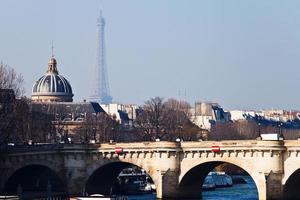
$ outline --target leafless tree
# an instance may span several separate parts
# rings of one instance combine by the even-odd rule
[[[48,139],[53,140],[56,142],[61,141],[66,141],[68,136],[68,126],[67,128],[65,124],[66,124],[64,120],[67,118],[70,118],[67,108],[65,105],[56,105],[51,108],[49,104],[48,110],[50,111],[49,114],[49,121],[51,121],[52,126],[46,126],[47,131],[46,129],[47,134],[52,133]]]
[[[21,107],[23,100],[16,101],[15,96],[20,97],[24,94],[24,90],[23,83],[24,81],[22,75],[17,73],[14,69],[0,62],[0,90],[2,90],[0,98],[2,103],[0,106],[0,143],[5,142],[16,140],[21,138],[17,132],[22,130],[22,134],[24,133],[22,127],[21,129],[21,124],[20,120],[23,121],[25,115],[21,117],[21,111],[24,106]],[[10,89],[14,91],[15,92],[11,92]]]
[[[15,126],[16,136],[20,142],[24,142],[28,141],[29,137],[29,127],[30,117],[29,104],[30,100],[25,97],[22,97],[22,98],[16,101],[14,115],[15,115],[14,119],[15,123]]]
[[[31,116],[30,122],[29,139],[33,140],[33,142],[49,142],[53,139],[54,141],[55,134],[54,125],[52,124],[52,120],[53,120],[52,116],[48,114],[40,112],[35,112],[37,113],[30,113],[30,118]],[[51,134],[52,132],[53,138],[49,138],[48,136],[50,132]]]
[[[145,136],[145,140],[154,140],[155,138],[159,138],[163,140],[174,140],[178,137],[183,139],[192,140],[196,138],[192,135],[197,136],[198,132],[198,128],[190,121],[190,106],[187,102],[181,101],[174,99],[168,99],[167,101],[163,101],[163,98],[155,97],[145,102],[145,103],[141,110],[137,116],[136,122],[138,127],[142,132]]]
[[[191,128],[192,123],[190,123],[190,117],[191,115],[190,110],[190,106],[187,102],[170,98],[164,103],[165,107],[165,110],[163,115],[164,121],[163,119],[165,129],[165,133],[169,135],[173,135],[173,136],[187,139],[187,132],[189,128]]]
[[[14,130],[14,122],[13,124],[14,119],[15,99],[15,98],[14,94],[12,90],[1,90],[0,93],[0,101],[1,99],[0,108],[0,143],[6,143],[10,141],[11,132]]]
[[[103,112],[102,112],[95,114],[96,113],[88,114],[87,114],[85,119],[81,126],[76,129],[76,133],[77,133],[79,137],[81,142],[87,142],[90,140],[95,140],[95,142],[107,142],[110,140],[115,140],[116,134],[118,130],[119,126],[119,124],[107,114]]]
[[[187,116],[189,119],[191,116],[191,111],[190,113],[191,105],[187,102],[182,100],[178,100],[173,98],[169,98],[164,104],[166,107],[167,108],[175,110],[177,110],[184,113],[186,117]]]
[[[16,97],[20,97],[24,95],[25,90],[23,84],[24,84],[24,80],[22,75],[17,73],[14,69],[2,63],[0,63],[0,89],[13,89],[15,93]]]
[[[0,143],[6,143],[10,142],[17,143],[21,143],[25,142],[28,138],[29,128],[28,123],[29,125],[29,112],[28,99],[24,98],[20,98],[22,99],[15,100],[9,103],[1,110],[0,115]]]
[[[208,138],[210,140],[230,140],[249,139],[256,139],[259,135],[260,131],[262,134],[263,130],[262,127],[259,126],[255,121],[251,120],[242,120],[238,121],[222,123],[218,122],[212,126],[211,132],[209,133]]]
[[[136,122],[138,126],[142,129],[145,134],[145,138],[146,140],[150,140],[159,137],[162,131],[163,127],[163,115],[164,109],[163,98],[159,97],[154,97],[156,98],[151,98],[150,100],[146,101],[143,107],[140,111],[137,117]]]

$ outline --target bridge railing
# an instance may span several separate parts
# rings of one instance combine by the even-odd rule
[[[210,141],[188,142],[169,142],[165,141],[153,142],[147,142],[125,143],[112,143],[90,144],[42,144],[26,145],[22,145],[8,146],[2,147],[1,152],[5,153],[22,152],[50,151],[90,151],[88,150],[97,151],[113,151],[117,147],[123,147],[124,151],[137,150],[162,150],[162,149],[169,150],[167,149],[178,151],[176,150],[195,149],[204,149],[209,150],[213,146],[219,146],[225,149],[241,149],[253,148],[251,149],[260,148],[260,149],[273,147],[276,148],[283,148],[285,145],[290,146],[300,146],[300,141],[270,141],[248,140],[228,140],[226,141]]]
[[[4,145],[0,146],[0,153],[4,153],[17,152],[28,152],[43,151],[72,150],[77,150],[77,149],[81,150],[96,149],[100,147],[102,145],[100,144],[76,144],[58,143],[39,143],[41,144],[37,144],[27,145],[29,144],[23,145]]]
[[[12,145],[14,146],[6,145],[2,145],[1,150],[1,152],[5,153],[14,152],[20,152],[37,151],[48,151],[62,149],[64,148],[64,144],[36,144],[34,145]]]

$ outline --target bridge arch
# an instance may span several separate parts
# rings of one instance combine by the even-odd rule
[[[298,199],[300,195],[299,187],[300,183],[300,168],[295,166],[291,170],[286,172],[287,173],[284,177],[282,182],[283,186],[283,198],[288,200],[291,199]]]
[[[6,177],[7,177],[4,184],[3,193],[8,194],[16,194],[21,193],[26,195],[26,193],[33,193],[31,192],[37,193],[46,194],[46,192],[57,193],[66,193],[66,189],[65,184],[63,180],[60,175],[56,173],[56,171],[45,165],[37,164],[28,164],[30,165],[25,165],[9,172]]]
[[[254,165],[247,161],[239,162],[238,159],[232,159],[228,160],[224,159],[208,159],[202,162],[196,162],[182,169],[181,174],[179,178],[179,195],[185,197],[196,198],[200,198],[202,193],[201,189],[204,179],[211,170],[220,165],[224,163],[230,164],[238,167],[242,169],[248,173],[251,177],[255,183],[258,194],[259,200],[265,200],[267,195],[266,194],[266,183],[264,174],[257,171]]]
[[[130,167],[137,167],[144,170],[154,183],[156,186],[155,182],[156,182],[153,175],[149,170],[130,162],[126,162],[119,160],[115,160],[111,162],[107,162],[101,165],[96,168],[92,171],[88,173],[88,178],[85,185],[85,192],[90,195],[91,194],[96,194],[108,195],[112,194],[114,186],[115,186],[117,177],[121,172],[123,170]]]

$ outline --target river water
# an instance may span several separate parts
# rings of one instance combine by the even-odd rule
[[[203,191],[202,194],[202,199],[205,200],[258,200],[258,195],[255,183],[254,182],[250,176],[238,176],[243,178],[247,183],[245,184],[235,184],[231,187],[219,188],[214,189],[216,190],[208,191]],[[155,200],[157,195],[153,194],[145,194],[143,195],[130,195],[128,196],[128,200]],[[185,199],[180,199],[183,200]]]
[[[247,183],[248,184],[235,184],[231,187],[223,188],[216,188],[215,190],[211,191],[204,191],[202,194],[202,199],[205,200],[253,200],[257,200],[258,199],[258,195],[255,183],[254,182],[250,176],[242,176]],[[155,194],[149,194],[145,195],[133,195],[128,197],[128,200],[155,200]]]

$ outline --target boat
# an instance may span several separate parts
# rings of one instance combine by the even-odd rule
[[[209,173],[204,180],[202,187],[202,190],[214,190],[215,188],[230,187],[234,184],[233,183],[231,176],[228,175],[224,172],[209,172]]]
[[[207,175],[210,176],[211,176],[214,182],[216,187],[231,187],[233,184],[232,178],[224,172],[211,172]]]
[[[95,194],[85,197],[73,197],[69,199],[72,200],[128,200],[128,197],[126,196],[114,196],[116,195],[111,196],[107,197],[109,196],[105,196],[100,194]]]
[[[215,183],[211,175],[207,175],[205,179],[204,180],[202,187],[202,190],[208,191],[209,190],[214,190],[216,187]]]
[[[3,200],[5,199],[6,200],[17,200],[21,199],[17,196],[0,196],[0,200],[4,199]]]
[[[144,170],[136,171],[125,170],[120,173],[118,177],[118,182],[116,190],[118,194],[124,194],[128,195],[143,194],[152,193],[156,190],[155,186],[151,180],[151,178],[146,174]]]

